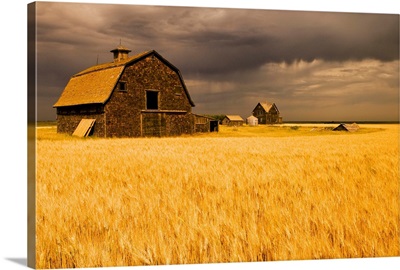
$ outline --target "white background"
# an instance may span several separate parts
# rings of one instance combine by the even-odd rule
[[[1,79],[0,90],[2,94],[0,107],[1,115],[0,141],[1,145],[0,197],[1,201],[0,230],[0,269],[10,270],[17,269],[26,269],[27,231],[27,176],[26,154],[27,144],[26,120],[27,108],[27,5],[30,1],[20,0],[1,1],[1,55]],[[363,0],[327,0],[323,1],[295,0],[260,1],[256,0],[239,1],[203,0],[174,0],[114,1],[62,1],[64,2],[113,3],[159,5],[198,6],[273,9],[286,10],[335,11],[400,14],[399,1],[393,0],[381,0],[377,1]],[[144,269],[241,269],[305,269],[309,270],[322,269],[400,269],[400,257],[388,258],[331,260],[278,262],[254,263],[220,264],[147,267],[121,267],[99,268],[94,269],[135,269],[139,270]]]

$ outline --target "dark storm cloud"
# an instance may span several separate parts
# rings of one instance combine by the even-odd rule
[[[48,98],[38,100],[38,104],[43,101],[43,106],[49,106],[49,96],[55,102],[71,75],[94,64],[111,61],[112,56],[109,51],[118,45],[121,38],[122,44],[132,49],[132,54],[154,49],[180,69],[189,88],[198,112],[235,110],[238,100],[246,101],[250,105],[242,106],[243,114],[247,114],[258,98],[270,98],[282,102],[286,98],[297,98],[300,92],[310,86],[310,78],[315,72],[312,64],[314,60],[341,63],[374,59],[383,63],[390,63],[399,59],[399,15],[358,14],[352,13],[249,10],[237,9],[169,7],[95,4],[55,3],[38,2],[38,83],[40,96]],[[289,67],[301,62],[308,67],[299,69],[288,79],[288,74],[293,71]],[[337,82],[324,82],[325,91],[343,86]],[[269,64],[287,63],[283,70],[273,70]],[[313,93],[315,99],[319,97],[311,90],[319,88],[311,88],[309,94]],[[304,81],[297,81],[292,78],[300,78]]]
[[[213,66],[217,70],[224,71],[230,69],[261,65],[259,63],[284,61],[291,62],[299,59],[310,61],[314,59],[339,60],[374,58],[379,60],[388,61],[398,58],[398,33],[398,16],[394,15],[359,14],[341,13],[278,11],[203,8],[199,9],[179,7],[136,7],[128,8],[117,6],[104,14],[120,14],[111,19],[109,30],[103,33],[119,36],[129,37],[133,43],[145,44],[150,47],[159,45],[162,50],[167,50],[172,47],[180,49],[191,48],[192,50],[183,52],[183,57],[196,56],[197,69],[209,71]],[[218,61],[212,61],[218,56]]]
[[[87,5],[67,4],[63,7],[56,4],[54,12],[60,12],[58,21],[54,21],[56,14],[50,17],[48,23],[44,18],[40,29],[51,40],[57,39],[62,44],[73,44],[83,46],[98,44],[102,38],[114,39],[114,45],[121,37],[125,43],[137,47],[137,50],[157,48],[167,52],[171,51],[180,52],[182,58],[195,57],[198,70],[207,71],[214,67],[218,72],[235,68],[239,69],[259,65],[266,62],[293,61],[302,59],[308,61],[315,59],[340,60],[372,58],[387,61],[398,59],[398,16],[392,15],[314,12],[278,11],[230,9],[114,5]],[[214,61],[217,56],[219,61]]]

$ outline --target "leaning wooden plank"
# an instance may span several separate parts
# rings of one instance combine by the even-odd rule
[[[91,130],[94,125],[95,119],[91,119],[89,120],[94,120],[89,123],[89,127],[88,127],[84,136],[86,137],[89,136]]]
[[[73,136],[84,137],[87,129],[88,127],[88,123],[87,119],[82,119],[75,130],[73,134],[72,134]]]
[[[95,119],[82,119],[80,122],[72,135],[80,137],[85,137],[89,135],[92,128],[95,122]]]

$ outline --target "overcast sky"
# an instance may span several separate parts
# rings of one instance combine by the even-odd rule
[[[237,114],[247,118],[259,101],[275,102],[285,121],[296,120],[350,121],[355,120],[397,121],[399,100],[399,15],[328,12],[280,11],[249,9],[152,6],[37,2],[38,120],[56,120],[56,111],[52,106],[57,100],[72,75],[94,64],[113,61],[111,51],[121,42],[132,51],[130,55],[154,49],[178,68],[181,72],[195,106],[193,112],[201,114]]]

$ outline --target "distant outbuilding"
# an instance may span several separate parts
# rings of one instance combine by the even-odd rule
[[[195,132],[218,132],[219,128],[219,121],[216,119],[208,116],[202,115],[193,114],[195,117]]]
[[[275,103],[271,103],[267,101],[265,102],[261,102],[257,104],[252,113],[253,115],[254,116],[258,118],[258,123],[261,124],[282,124],[282,118],[278,109]]]
[[[252,115],[253,116],[250,116],[246,119],[247,125],[252,126],[257,126],[258,124],[258,118]]]
[[[343,131],[354,132],[358,130],[359,129],[359,125],[355,123],[351,124],[346,124],[342,123],[340,124],[332,130],[335,131]]]
[[[244,123],[244,121],[242,117],[238,115],[226,115],[223,119],[221,123],[222,125],[235,126],[242,126]]]

